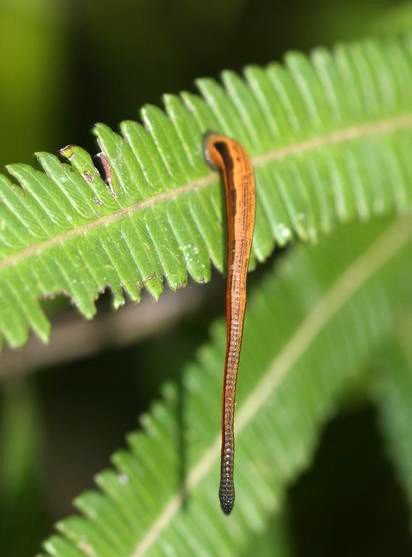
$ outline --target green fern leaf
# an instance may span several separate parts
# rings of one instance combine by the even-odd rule
[[[144,431],[128,435],[129,449],[117,452],[113,457],[114,468],[99,474],[96,480],[101,491],[85,492],[75,503],[84,515],[65,519],[57,525],[61,534],[48,540],[44,546],[50,555],[64,557],[91,555],[98,557],[135,557],[164,555],[232,557],[245,549],[252,533],[263,530],[269,518],[281,505],[286,487],[310,462],[322,424],[335,413],[341,398],[363,377],[366,360],[390,331],[392,311],[400,304],[405,308],[412,303],[410,291],[402,286],[408,282],[412,220],[406,217],[394,223],[387,221],[346,227],[315,247],[299,247],[290,253],[252,296],[248,311],[238,390],[236,468],[237,502],[231,517],[223,517],[217,500],[221,374],[225,340],[224,323],[220,321],[214,328],[214,342],[200,352],[198,363],[191,365],[183,376],[181,387],[169,383],[165,388],[163,401],[153,405],[151,413],[141,418]]]
[[[253,248],[255,261],[263,261],[277,245],[285,245],[293,236],[308,241],[334,228],[339,221],[350,221],[410,209],[412,192],[412,34],[401,39],[371,40],[336,47],[332,52],[319,48],[308,57],[298,53],[287,54],[284,66],[274,63],[265,68],[247,67],[242,78],[231,72],[223,72],[223,86],[208,78],[197,81],[202,96],[184,93],[179,97],[165,96],[166,113],[152,105],[142,109],[143,126],[133,121],[121,123],[121,136],[100,123],[94,131],[106,161],[107,181],[102,179],[88,153],[73,145],[60,151],[68,163],[46,153],[37,154],[43,172],[21,163],[7,167],[21,188],[4,175],[0,179],[0,332],[13,347],[25,343],[30,327],[43,341],[48,338],[50,326],[38,301],[43,297],[65,292],[88,319],[95,314],[95,301],[103,289],[110,287],[116,308],[124,302],[124,293],[137,302],[144,286],[156,297],[160,296],[165,278],[173,290],[186,284],[189,275],[198,283],[210,280],[211,264],[222,270],[224,261],[222,196],[218,176],[205,165],[202,152],[202,135],[210,128],[241,140],[253,158],[257,181],[257,217]]]

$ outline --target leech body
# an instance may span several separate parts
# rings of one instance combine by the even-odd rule
[[[252,166],[248,155],[240,144],[226,136],[210,133],[205,137],[205,154],[208,162],[222,171],[224,179],[227,217],[227,268],[226,291],[226,350],[224,370],[220,483],[219,496],[221,507],[225,514],[229,514],[233,509],[235,494],[233,475],[234,469],[234,419],[236,386],[239,363],[246,303],[246,290],[247,274],[254,229],[255,213],[255,186]]]

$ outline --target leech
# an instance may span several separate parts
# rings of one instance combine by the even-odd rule
[[[247,274],[254,229],[255,213],[255,187],[252,164],[249,157],[241,145],[228,137],[208,132],[205,138],[204,147],[206,159],[214,168],[218,168],[223,174],[225,189],[227,220],[227,268],[226,291],[226,350],[224,370],[221,450],[221,464],[219,497],[222,511],[229,515],[233,508],[235,498],[234,477],[234,421],[236,386],[240,356],[246,301],[246,290]]]

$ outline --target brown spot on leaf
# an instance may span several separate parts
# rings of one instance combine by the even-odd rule
[[[89,172],[88,171],[84,171],[82,174],[83,177],[87,183],[92,183],[94,179],[93,175]]]

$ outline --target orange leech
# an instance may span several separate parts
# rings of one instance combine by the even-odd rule
[[[224,370],[220,483],[219,496],[221,507],[225,514],[230,514],[234,506],[235,492],[233,475],[234,469],[234,421],[236,386],[240,356],[246,303],[246,292],[247,274],[254,229],[255,215],[255,184],[252,165],[248,155],[239,143],[223,135],[208,133],[205,137],[204,148],[207,162],[222,172],[224,178],[227,218],[227,268],[226,291],[226,350]]]

